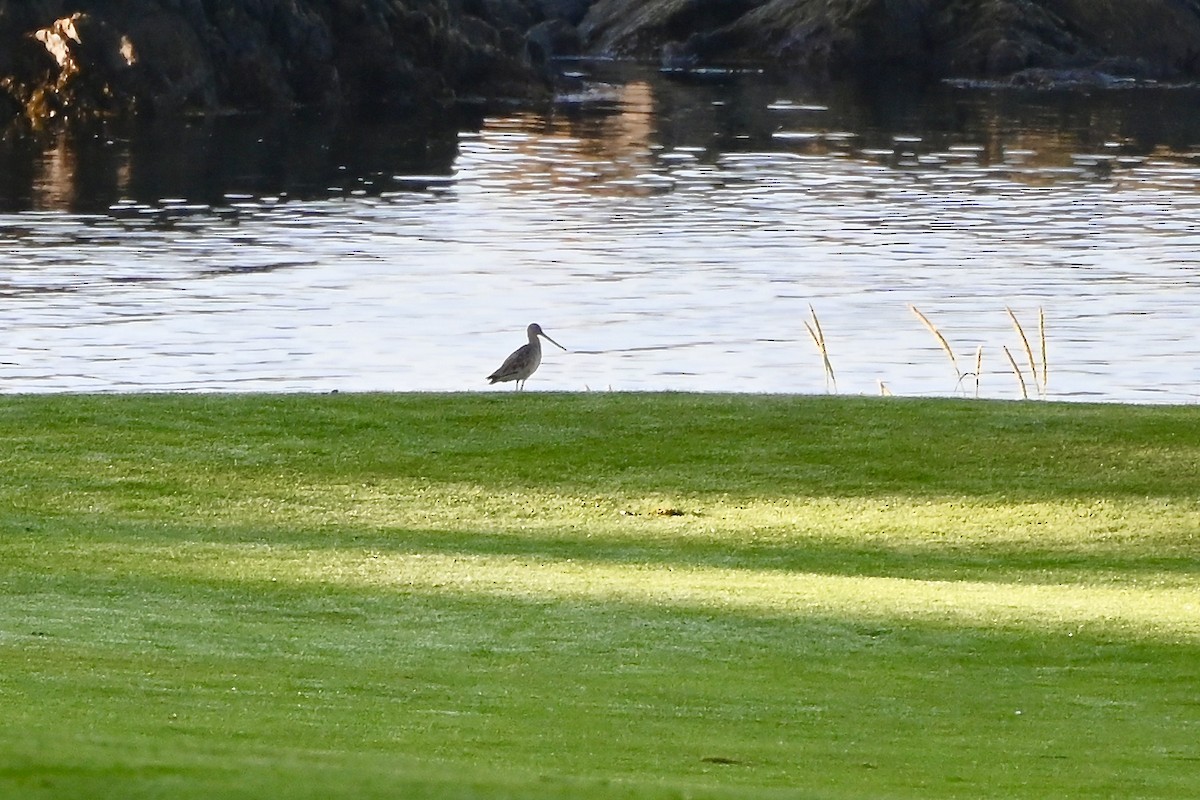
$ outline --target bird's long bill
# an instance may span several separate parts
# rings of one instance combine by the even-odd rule
[[[543,332],[540,333],[541,336],[565,351],[568,349],[566,348],[554,340]]]

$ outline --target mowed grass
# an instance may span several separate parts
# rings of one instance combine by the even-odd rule
[[[202,396],[21,396],[0,398],[0,798],[1048,798],[1195,798],[1200,769],[1200,409],[940,400],[656,394],[460,394],[448,395]]]

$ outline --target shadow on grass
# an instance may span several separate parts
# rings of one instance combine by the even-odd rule
[[[1200,408],[884,398],[683,394],[530,394],[526,395],[112,396],[5,398],[0,406],[0,430],[29,473],[48,454],[55,456],[44,469],[100,476],[98,461],[137,467],[155,463],[182,477],[226,473],[251,480],[303,475],[314,484],[419,479],[440,483],[466,483],[497,492],[530,488],[567,494],[613,493],[743,497],[999,497],[1012,501],[1160,497],[1196,502],[1200,469]]]
[[[749,796],[770,796],[767,788],[829,790],[831,770],[844,790],[829,796],[960,797],[961,786],[941,787],[946,771],[1007,797],[1044,797],[1047,787],[1104,796],[1117,779],[1153,796],[1186,797],[1196,757],[1195,644],[1117,641],[1103,635],[980,629],[908,620],[865,622],[849,616],[770,617],[731,610],[699,610],[615,601],[546,601],[449,591],[380,591],[375,588],[282,583],[239,577],[184,578],[141,574],[71,582],[49,595],[14,591],[11,613],[48,604],[56,621],[20,654],[21,664],[55,675],[52,691],[76,704],[39,722],[43,729],[68,728],[104,713],[121,722],[117,734],[159,729],[164,742],[192,752],[196,742],[224,741],[235,730],[240,747],[319,748],[324,762],[347,753],[379,753],[389,764],[399,754],[453,752],[465,764],[482,755],[497,777],[551,771],[569,775],[624,774],[638,797],[638,781],[689,782],[703,777],[711,791],[742,786]],[[744,772],[704,777],[714,756],[738,761]],[[173,692],[147,695],[147,675],[168,675]],[[179,720],[161,721],[143,708],[179,710]],[[49,770],[72,764],[70,749],[61,747]],[[154,759],[187,757],[158,745]],[[364,778],[347,774],[341,795]],[[192,738],[180,739],[180,725],[190,726]],[[104,625],[88,624],[102,611]]]

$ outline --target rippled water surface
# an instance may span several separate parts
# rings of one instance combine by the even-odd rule
[[[1043,93],[936,88],[924,92],[812,89],[754,74],[667,75],[628,66],[572,65],[553,108],[426,124],[232,118],[32,137],[9,134],[0,143],[0,303],[0,391],[205,391],[512,390],[484,380],[536,320],[571,352],[549,348],[530,390],[677,390],[1017,397],[1042,393],[1042,316],[1049,399],[1191,403],[1200,395],[1200,105],[1194,90],[1152,89]],[[956,355],[956,365],[911,308],[921,310]],[[809,333],[820,322],[833,379]],[[1027,350],[1007,308],[1025,331]]]

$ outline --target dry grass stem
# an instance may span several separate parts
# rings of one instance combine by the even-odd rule
[[[978,400],[980,393],[980,381],[983,346],[979,345],[976,350],[975,357],[974,375],[975,381],[975,396]]]
[[[826,390],[828,390],[832,380],[833,392],[837,392],[836,378],[829,358],[824,335],[813,306],[809,305],[812,321],[811,326],[807,321],[803,321],[822,358],[826,379]]]
[[[1031,346],[1022,326],[1014,313],[1010,307],[1006,306],[1005,309],[1014,327],[1020,338],[1030,369],[1035,388],[1040,387],[1042,384],[1039,378],[1038,370]]]
[[[962,381],[964,374],[958,365],[956,357],[947,340],[933,323],[918,309],[914,305],[909,304],[909,308],[929,331],[935,336],[939,343],[950,359],[959,381]]]
[[[1009,350],[1007,346],[1003,346],[1003,350],[1008,359],[1017,378],[1021,389],[1022,399],[1028,399],[1028,394],[1026,382],[1016,361]]]
[[[1038,315],[1038,327],[1039,331],[1041,364],[1042,369],[1041,376],[1041,386],[1040,393],[1044,398],[1047,392],[1048,378],[1048,363],[1046,337],[1045,320],[1044,309],[1039,306]]]

